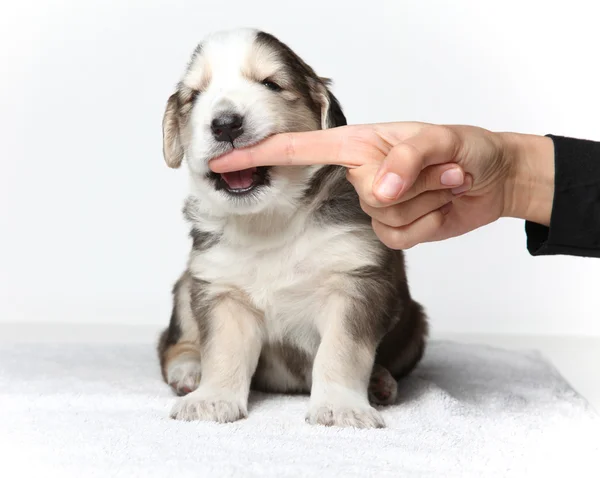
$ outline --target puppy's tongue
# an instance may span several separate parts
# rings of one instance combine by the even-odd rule
[[[246,189],[252,186],[253,182],[253,174],[256,170],[256,168],[245,169],[245,170],[222,173],[221,176],[225,182],[226,182],[230,189]]]

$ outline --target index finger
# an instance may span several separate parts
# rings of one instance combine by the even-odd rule
[[[342,148],[348,132],[346,126],[324,130],[282,133],[274,135],[252,146],[234,150],[209,162],[210,167],[214,172],[219,173],[241,170],[253,167],[272,165],[318,165],[333,164],[352,168],[362,165],[360,155],[341,155]]]

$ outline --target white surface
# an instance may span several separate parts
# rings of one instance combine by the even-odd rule
[[[160,379],[153,347],[148,343],[73,343],[18,344],[5,341],[0,344],[0,440],[3,469],[19,469],[19,476],[80,477],[140,476],[145,478],[171,476],[422,476],[547,476],[554,474],[595,478],[600,470],[600,418],[587,405],[536,352],[510,352],[479,345],[432,341],[419,368],[400,387],[400,403],[382,410],[388,428],[381,430],[344,430],[310,426],[303,421],[308,397],[252,394],[249,419],[229,425],[178,422],[166,418],[174,398]]]
[[[596,60],[600,34],[597,26],[600,4],[588,1],[555,2],[547,0],[488,2],[465,1],[372,1],[353,8],[345,1],[307,0],[285,8],[280,1],[75,1],[27,0],[0,4],[0,55],[4,72],[0,77],[1,185],[0,322],[43,322],[165,324],[170,312],[170,288],[183,266],[188,245],[187,231],[180,214],[186,183],[184,171],[169,171],[161,156],[161,123],[164,104],[197,41],[212,30],[248,25],[271,31],[298,51],[320,74],[331,77],[351,123],[402,120],[479,124],[492,129],[562,134],[599,139],[600,65]],[[600,261],[564,257],[529,258],[521,221],[505,221],[457,240],[418,247],[408,254],[410,280],[415,296],[427,306],[435,330],[479,333],[600,335],[599,308]]]
[[[600,413],[600,376],[597,372],[600,361],[600,338],[574,337],[510,335],[457,334],[433,333],[431,339],[436,340],[449,340],[467,344],[482,344],[509,350],[534,350],[540,352],[544,358],[550,362],[573,388],[585,398]],[[0,343],[66,343],[79,344],[83,343],[114,344],[155,344],[162,327],[88,324],[8,324],[0,324]]]

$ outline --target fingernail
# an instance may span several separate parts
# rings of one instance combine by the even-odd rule
[[[403,185],[403,180],[397,174],[388,172],[382,178],[377,188],[378,194],[386,198],[393,199],[399,195]]]
[[[471,176],[467,175],[464,180],[464,183],[460,186],[456,188],[454,188],[450,191],[455,195],[458,195],[470,190],[472,188],[472,184],[473,182]]]
[[[459,186],[459,187],[463,184],[464,178],[462,171],[458,168],[454,168],[446,171],[441,175],[440,180],[442,185],[449,186]]]

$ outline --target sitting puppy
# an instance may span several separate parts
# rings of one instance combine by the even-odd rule
[[[379,241],[342,166],[263,167],[217,175],[208,166],[209,160],[232,150],[252,145],[276,133],[345,126],[346,118],[328,83],[287,46],[268,33],[245,28],[211,34],[197,47],[175,91],[168,100],[163,122],[164,159],[169,167],[178,168],[185,157],[191,177],[191,190],[183,210],[193,241],[187,267],[174,286],[172,314],[168,328],[161,334],[158,349],[163,378],[180,397],[171,412],[174,419],[230,422],[246,417],[250,390],[284,393],[311,393],[306,422],[330,426],[385,427],[384,421],[373,404],[390,404],[396,400],[397,379],[412,371],[423,355],[428,327],[423,308],[410,296],[402,252],[389,249]]]

